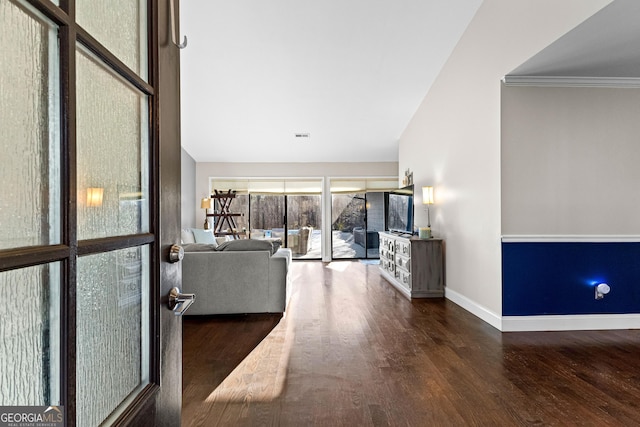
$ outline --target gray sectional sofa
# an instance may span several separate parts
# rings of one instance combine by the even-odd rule
[[[237,314],[246,313],[281,313],[285,311],[291,292],[291,280],[289,270],[292,257],[291,250],[284,248],[273,248],[273,242],[256,240],[237,240],[221,243],[184,243],[185,235],[183,230],[183,245],[185,252],[182,264],[182,293],[196,293],[196,299],[185,315]]]

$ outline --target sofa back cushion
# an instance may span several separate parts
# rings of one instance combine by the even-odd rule
[[[226,242],[218,246],[216,250],[221,251],[269,251],[272,255],[275,251],[273,245],[270,241],[265,240],[247,239],[241,239],[239,240],[234,240]]]
[[[211,252],[216,250],[217,246],[217,245],[202,243],[189,243],[183,245],[184,252]]]

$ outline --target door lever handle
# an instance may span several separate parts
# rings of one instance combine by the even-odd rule
[[[175,287],[170,290],[168,303],[169,309],[173,311],[176,316],[181,316],[190,306],[195,300],[196,296],[195,294],[181,294],[179,287]]]

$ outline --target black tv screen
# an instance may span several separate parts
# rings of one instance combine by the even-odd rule
[[[413,202],[413,186],[409,186],[389,193],[389,204],[387,222],[387,226],[389,231],[395,232],[413,234],[413,217],[414,213]]]

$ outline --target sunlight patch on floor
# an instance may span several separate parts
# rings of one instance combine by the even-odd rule
[[[283,394],[286,380],[294,334],[292,316],[288,316],[288,320],[283,319],[269,334],[209,395],[204,401],[208,403],[241,403],[249,401],[254,402],[270,402],[275,400]],[[290,305],[296,297],[295,293],[291,298]],[[265,372],[274,373],[266,376]]]
[[[346,271],[346,269],[350,267],[350,262],[348,261],[342,261],[338,262],[331,262],[325,267],[336,271],[342,272]]]

